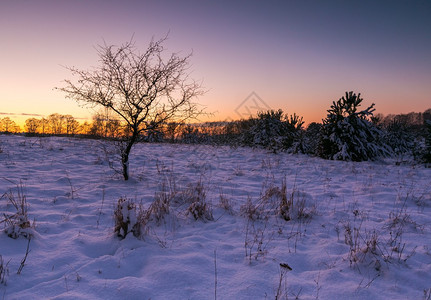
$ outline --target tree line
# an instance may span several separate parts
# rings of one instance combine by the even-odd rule
[[[347,91],[344,96],[337,101],[333,101],[327,112],[326,118],[320,123],[312,123],[305,127],[303,118],[295,114],[289,115],[280,109],[259,112],[257,116],[234,121],[195,123],[177,122],[166,122],[146,124],[146,130],[142,130],[137,139],[141,142],[174,143],[239,146],[266,149],[275,153],[283,151],[294,153],[301,153],[321,157],[326,159],[359,161],[372,160],[382,157],[397,157],[400,161],[406,156],[420,162],[431,163],[431,108],[423,112],[393,115],[374,114],[374,104],[361,109],[363,99],[360,95]],[[91,121],[79,122],[71,115],[52,114],[45,118],[30,118],[25,121],[25,134],[30,136],[39,135],[61,135],[112,139],[123,143],[132,134],[128,125],[111,114],[108,109],[94,115]],[[4,132],[15,132],[19,129],[8,116],[0,120],[0,129]]]
[[[257,116],[242,120],[198,123],[172,122],[158,124],[143,132],[140,137],[140,141],[149,142],[245,146],[257,148],[264,148],[273,152],[286,151],[297,153],[311,154],[330,159],[355,160],[366,160],[381,155],[390,154],[401,155],[409,153],[415,155],[421,152],[421,147],[426,148],[427,142],[431,143],[430,131],[431,109],[421,112],[411,112],[407,114],[393,114],[389,115],[375,114],[373,106],[363,110],[359,110],[362,100],[359,95],[349,94],[334,103],[328,111],[328,116],[320,123],[314,122],[305,127],[302,117],[295,114],[291,115],[285,114],[282,109],[259,112]],[[30,118],[25,121],[24,129],[25,135],[62,135],[100,138],[119,139],[130,134],[127,126],[108,112],[104,111],[96,114],[92,117],[92,121],[79,122],[71,115],[52,114],[45,118]],[[21,132],[20,128],[8,117],[0,119],[0,131],[6,133]],[[370,154],[372,148],[379,153]],[[351,104],[341,102],[358,101]]]
[[[15,121],[14,121],[9,117],[5,117],[0,119],[0,132],[9,133],[21,132],[21,128],[17,125]]]
[[[176,122],[171,122],[154,127],[143,135],[144,141],[153,142],[189,143],[224,144],[275,147],[277,143],[273,139],[278,136],[283,137],[281,143],[283,148],[289,148],[295,140],[294,136],[286,137],[296,131],[300,132],[299,136],[319,130],[323,123],[312,122],[305,128],[303,118],[295,114],[289,116],[280,109],[259,112],[257,116],[241,120],[198,123],[191,124]],[[65,115],[54,113],[46,117],[38,118],[29,118],[25,121],[23,130],[9,117],[0,118],[0,132],[7,133],[16,133],[23,132],[28,135],[78,135],[99,138],[117,138],[127,133],[127,129],[119,120],[105,112],[93,114],[92,121],[79,122],[71,115]],[[379,128],[393,135],[388,142],[400,151],[405,148],[415,139],[426,134],[427,124],[431,119],[431,108],[421,112],[412,112],[405,114],[396,114],[384,115],[380,113],[372,116],[370,120]],[[251,137],[251,132],[256,130],[258,120],[268,123],[265,135]],[[403,142],[407,145],[401,147],[394,144]],[[308,152],[304,148],[301,152]]]

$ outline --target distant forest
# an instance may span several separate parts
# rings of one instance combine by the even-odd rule
[[[326,118],[320,123],[312,123],[305,127],[302,117],[295,114],[291,115],[285,114],[281,109],[261,112],[256,116],[241,120],[198,123],[193,124],[172,122],[155,127],[151,124],[144,124],[147,128],[141,138],[140,142],[175,143],[242,146],[268,149],[274,153],[282,151],[315,155],[328,159],[360,161],[371,160],[384,156],[411,157],[418,161],[431,162],[431,108],[423,112],[413,112],[405,114],[391,115],[374,114],[373,105],[364,110],[358,110],[361,102],[360,95],[346,93],[346,96],[333,103]],[[129,134],[121,122],[106,112],[94,115],[92,122],[79,123],[72,115],[51,114],[46,118],[30,118],[26,120],[23,132],[10,117],[0,118],[0,133],[23,133],[29,136],[47,136],[51,135],[72,136],[88,138],[120,139]]]
[[[24,129],[20,127],[9,117],[0,118],[0,133],[24,133],[30,135],[80,135],[98,137],[114,138],[119,137],[122,133],[122,127],[119,120],[103,114],[94,114],[92,122],[78,122],[73,116],[54,113],[45,118],[30,118],[25,121]],[[167,124],[162,128],[148,132],[148,136],[147,140],[152,141],[151,138],[157,139],[157,142],[201,142],[209,141],[214,142],[220,142],[224,139],[220,139],[222,135],[228,135],[246,129],[255,117],[234,121],[219,121],[200,123],[187,124],[174,122]],[[401,129],[416,132],[425,128],[425,120],[431,120],[431,108],[421,112],[412,112],[405,114],[391,114],[389,115],[377,114],[373,117],[373,121],[382,128],[393,129],[392,127],[403,127]],[[312,122],[306,128],[301,124],[301,129],[307,131],[322,123]]]

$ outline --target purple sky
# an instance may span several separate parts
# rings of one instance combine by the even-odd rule
[[[82,108],[52,88],[62,86],[62,80],[72,77],[62,66],[75,66],[84,70],[97,65],[96,46],[104,41],[109,44],[122,44],[133,36],[138,46],[144,50],[152,36],[159,38],[169,32],[169,39],[166,44],[169,50],[186,54],[193,50],[192,64],[193,78],[202,81],[208,92],[198,100],[214,113],[213,119],[237,118],[240,104],[252,107],[254,102],[243,102],[253,91],[269,107],[304,116],[306,122],[321,121],[332,102],[351,90],[362,93],[365,106],[374,102],[378,113],[406,113],[412,111],[423,111],[431,106],[431,1],[183,1],[19,1],[0,1],[0,113],[48,115],[54,112],[82,117],[91,116],[95,111]]]

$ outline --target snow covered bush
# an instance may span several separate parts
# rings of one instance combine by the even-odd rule
[[[117,201],[117,205],[114,212],[115,226],[114,230],[118,237],[125,238],[130,231],[136,237],[140,236],[140,232],[141,225],[138,219],[137,205],[131,200],[122,197]]]
[[[423,161],[426,163],[431,163],[431,120],[426,120],[425,122],[427,130],[427,132],[425,138],[425,148],[423,152]]]
[[[244,119],[236,121],[227,122],[223,127],[223,134],[221,135],[220,142],[222,144],[229,145],[234,147],[241,146],[247,146],[251,147],[253,139],[252,140],[252,135],[250,130],[255,123],[255,118],[250,118],[248,119]]]
[[[289,116],[284,114],[282,110],[280,109],[276,111],[272,110],[265,112],[260,112],[257,118],[253,120],[252,125],[248,132],[245,132],[243,143],[248,146],[267,148],[275,153],[282,150],[286,150],[293,146],[298,139],[303,123],[302,117],[297,116],[296,114]]]
[[[396,155],[400,155],[412,152],[414,150],[415,142],[415,136],[411,132],[406,124],[398,120],[394,120],[386,126],[384,134],[384,140],[387,145],[391,148]]]
[[[301,152],[305,154],[316,154],[318,148],[321,135],[322,125],[321,123],[317,123],[313,122],[311,123],[310,123],[305,131],[302,136],[301,145]]]
[[[369,119],[373,116],[374,108],[374,104],[363,110],[357,110],[363,100],[360,96],[352,92],[346,92],[346,94],[336,102],[334,101],[329,110],[326,118],[323,122],[322,133],[318,151],[318,155],[323,158],[336,160],[359,161],[372,160],[380,156],[384,156],[390,153],[389,147],[382,142],[382,131]]]

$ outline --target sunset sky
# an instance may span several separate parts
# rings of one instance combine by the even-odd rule
[[[0,118],[8,116],[16,120],[45,116],[52,113],[71,114],[77,118],[90,118],[94,110],[82,108],[53,88],[63,86],[62,80],[73,77],[64,65],[87,70],[99,63],[95,47],[100,44],[122,44],[133,37],[138,47],[144,50],[153,36],[157,39],[169,34],[166,44],[170,52],[179,52],[185,55],[193,51],[191,72],[194,79],[201,80],[208,92],[199,98],[199,102],[207,107],[214,120],[238,119],[244,106],[252,108],[254,103],[274,109],[282,108],[286,112],[303,116],[306,122],[321,121],[333,100],[337,100],[347,91],[360,92],[364,99],[364,106],[376,102],[376,112],[384,114],[418,112],[431,107],[431,1],[190,1],[116,1],[106,0],[48,1],[0,0]]]

